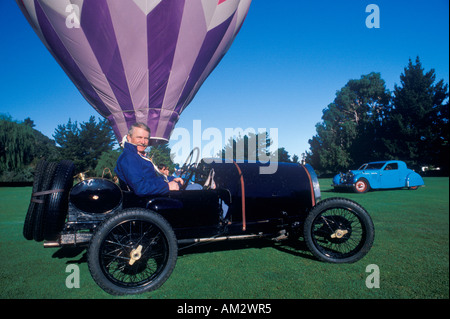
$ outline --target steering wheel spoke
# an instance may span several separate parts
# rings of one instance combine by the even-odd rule
[[[187,186],[193,177],[196,170],[199,158],[200,152],[199,148],[195,147],[190,153],[186,159],[185,163],[183,165],[180,170],[180,176],[183,180],[183,184],[180,188],[180,190],[184,190]],[[196,157],[195,161],[193,161],[195,153]]]

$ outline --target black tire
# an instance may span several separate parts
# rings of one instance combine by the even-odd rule
[[[33,239],[34,226],[36,218],[36,212],[39,205],[44,205],[39,203],[35,202],[35,200],[43,200],[43,196],[38,197],[34,197],[33,194],[41,190],[41,186],[44,175],[45,177],[45,172],[48,164],[45,160],[41,160],[36,166],[34,174],[34,179],[32,189],[32,195],[31,199],[25,219],[24,224],[23,231],[23,235],[28,241]]]
[[[46,213],[48,204],[48,199],[49,195],[38,196],[45,202],[37,204],[36,215],[35,219],[34,226],[33,236],[34,240],[39,242],[44,240],[44,217]],[[58,163],[56,162],[48,163],[46,171],[40,187],[40,191],[45,191],[50,189],[52,185],[54,179],[55,173]]]
[[[138,208],[122,210],[101,223],[94,234],[89,245],[87,257],[89,270],[94,281],[105,291],[113,295],[138,294],[154,290],[160,287],[169,277],[175,267],[178,254],[178,247],[176,237],[169,223],[160,215],[150,210]],[[135,253],[137,259],[132,260]]]
[[[43,234],[45,240],[55,240],[61,231],[64,225],[68,210],[68,202],[69,194],[73,184],[74,165],[72,161],[65,160],[58,162],[50,190],[63,190],[47,195],[46,208],[43,215]]]
[[[371,189],[370,184],[367,179],[363,178],[360,178],[355,184],[354,188],[354,192],[359,193],[365,193],[369,191]]]
[[[348,199],[340,198],[330,198],[318,203],[314,209],[310,212],[305,221],[304,228],[304,236],[307,246],[316,258],[324,262],[337,263],[352,263],[357,261],[364,257],[373,245],[374,237],[374,226],[371,218],[365,209],[355,202]]]

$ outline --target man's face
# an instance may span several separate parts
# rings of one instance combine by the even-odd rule
[[[137,145],[137,149],[139,153],[144,153],[146,148],[148,147],[149,140],[150,136],[149,132],[143,129],[138,127],[134,127],[133,130],[132,134],[127,136],[127,140],[131,143]]]

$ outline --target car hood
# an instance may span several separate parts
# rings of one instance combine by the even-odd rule
[[[349,172],[353,173],[354,175],[358,174],[363,173],[366,171],[364,170],[350,170]]]
[[[355,175],[362,174],[369,174],[379,171],[375,169],[369,169],[367,170],[350,170],[349,172]]]

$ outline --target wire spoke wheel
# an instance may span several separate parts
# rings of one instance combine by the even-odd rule
[[[119,214],[107,220],[95,234],[89,249],[88,260],[92,276],[99,286],[109,293],[117,295],[139,293],[156,289],[164,283],[170,275],[175,265],[177,256],[177,249],[176,239],[168,223],[160,215],[144,210],[129,210]]]
[[[354,251],[359,249],[365,236],[362,226],[357,217],[351,212],[345,209],[339,208],[334,208],[326,211],[321,214],[314,220],[313,224],[312,237],[315,242],[318,249],[324,254],[333,258],[344,258],[353,254]]]
[[[319,203],[307,217],[304,230],[306,243],[313,254],[320,260],[337,263],[354,262],[362,258],[370,249],[373,243],[374,237],[374,228],[372,220],[366,211],[356,203],[347,199],[337,198],[332,198]]]
[[[122,223],[113,228],[105,239],[100,250],[100,261],[102,269],[106,276],[120,286],[126,287],[144,285],[151,281],[161,273],[167,263],[168,257],[168,244],[166,239],[159,228],[148,222],[140,220],[129,220]],[[140,247],[145,247],[139,249],[139,255],[135,252]]]

